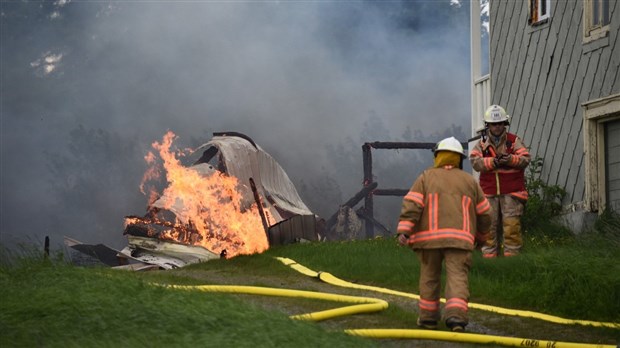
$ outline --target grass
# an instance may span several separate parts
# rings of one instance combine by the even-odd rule
[[[412,282],[416,279],[419,268],[412,251],[406,248],[397,247],[395,240],[378,238],[370,240],[358,241],[349,241],[326,243],[316,243],[301,247],[294,245],[278,248],[272,248],[264,254],[269,257],[278,256],[288,257],[303,264],[307,264],[316,271],[325,271],[352,282],[360,281],[368,285],[375,285],[384,287],[397,286],[403,286],[407,289],[413,289]]]
[[[372,346],[372,341],[349,336],[338,332],[329,332],[312,323],[292,321],[280,311],[267,311],[227,295],[175,290],[154,286],[134,273],[122,272],[106,269],[86,269],[29,258],[9,267],[3,266],[0,272],[0,287],[4,290],[0,307],[0,346],[7,347],[118,347],[140,346],[159,347],[192,347],[198,345],[224,347],[259,347],[292,346],[298,347],[339,346],[357,347]],[[165,279],[165,275],[158,278]]]
[[[483,259],[478,252],[474,252],[474,265],[470,274],[471,302],[475,302],[541,312],[575,319],[620,322],[620,255],[612,244],[591,244],[575,239],[557,246],[549,245],[526,248],[520,256],[513,258]],[[388,238],[365,241],[317,244],[305,247],[293,246],[269,250],[266,255],[279,255],[289,257],[317,271],[327,271],[346,280],[411,292],[418,293],[417,279],[419,270],[417,258],[409,249],[396,246],[396,241]]]
[[[527,252],[517,258],[490,260],[481,259],[472,270],[472,292],[480,302],[516,308],[533,310],[570,318],[620,322],[620,270],[617,256],[608,257],[595,254],[591,251],[583,251],[576,244],[559,248]]]
[[[3,292],[0,304],[0,346],[23,347],[39,346],[62,347],[154,346],[189,346],[202,345],[227,347],[322,346],[352,347],[373,346],[381,342],[348,336],[340,332],[343,327],[359,327],[357,320],[378,321],[377,327],[413,326],[416,317],[411,300],[406,306],[392,306],[380,315],[371,314],[335,320],[335,327],[290,320],[283,310],[287,306],[295,315],[315,309],[335,308],[339,305],[279,299],[253,300],[251,296],[241,296],[173,290],[155,286],[150,283],[201,284],[214,279],[201,276],[205,272],[220,275],[220,283],[243,280],[247,284],[268,286],[274,282],[284,288],[305,278],[273,258],[277,256],[288,257],[316,271],[325,271],[345,280],[418,294],[419,264],[414,253],[407,248],[398,246],[394,238],[358,241],[299,244],[271,248],[263,254],[236,257],[230,260],[215,260],[172,271],[146,272],[124,272],[103,268],[83,268],[67,265],[59,258],[55,260],[42,259],[37,252],[14,258],[1,257],[0,284]],[[575,319],[620,322],[620,257],[612,223],[606,223],[607,233],[590,232],[574,238],[553,239],[530,236],[521,255],[514,258],[483,259],[476,251],[470,278],[471,302],[535,311]],[[599,329],[588,337],[615,337],[620,340],[619,330]],[[309,282],[310,290],[319,285]]]

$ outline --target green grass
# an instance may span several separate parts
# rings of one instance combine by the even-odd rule
[[[473,298],[486,303],[522,309],[528,309],[570,318],[600,321],[620,322],[620,269],[618,256],[597,255],[592,251],[583,251],[576,244],[557,248],[524,252],[520,257],[493,260],[479,259],[471,273]]]
[[[415,327],[414,303],[409,301],[405,307],[392,306],[381,314],[369,314],[352,318],[332,319],[320,324],[290,320],[282,309],[287,306],[299,314],[318,309],[335,308],[337,304],[274,298],[256,301],[252,297],[176,290],[153,286],[152,282],[178,284],[210,284],[208,275],[216,274],[222,279],[247,279],[248,284],[268,286],[273,281],[285,288],[305,277],[276,260],[276,256],[288,257],[315,271],[324,271],[348,281],[418,294],[419,264],[415,253],[390,238],[345,242],[313,243],[274,247],[262,254],[236,257],[230,260],[215,260],[172,271],[148,272],[127,272],[101,268],[80,268],[65,264],[61,259],[43,260],[36,251],[17,258],[0,255],[0,286],[2,293],[0,304],[0,346],[22,347],[43,346],[57,347],[172,346],[272,347],[277,346],[314,347],[319,346],[356,347],[379,345],[381,341],[351,337],[341,332],[342,327],[359,327],[359,318],[380,327]],[[527,237],[522,255],[514,258],[483,259],[476,251],[470,278],[471,302],[541,312],[573,319],[620,322],[620,258],[617,241],[611,232],[604,234],[592,232],[576,238],[556,239]],[[609,329],[601,332],[617,338],[617,330]],[[316,282],[309,282],[310,288],[318,286]]]
[[[574,239],[557,245],[553,244],[538,245],[528,248],[527,242],[522,254],[514,258],[483,259],[478,251],[474,253],[474,265],[470,274],[471,302],[490,304],[510,308],[538,311],[574,319],[620,322],[620,254],[613,243],[593,243],[589,240]],[[283,256],[291,258],[316,271],[327,271],[345,280],[410,292],[418,293],[419,264],[415,255],[410,249],[397,246],[394,239],[377,239],[365,241],[315,244],[305,246],[296,245],[270,249],[264,256]]]
[[[360,282],[365,284],[390,288],[390,287],[397,286],[405,290],[417,289],[417,279],[419,271],[419,266],[416,256],[410,249],[397,246],[396,240],[379,238],[371,240],[317,243],[306,245],[299,247],[295,245],[271,249],[266,252],[265,256],[281,256],[293,259],[316,271],[324,271],[352,282]]]
[[[30,258],[15,265],[3,266],[0,271],[0,287],[3,291],[0,306],[0,346],[5,347],[128,347],[137,346],[160,347],[187,347],[202,346],[225,347],[260,347],[291,346],[298,347],[337,346],[361,347],[371,346],[374,342],[336,332],[329,332],[312,323],[291,320],[279,311],[265,311],[228,295],[176,290],[154,286],[134,273],[103,269],[86,269]]]

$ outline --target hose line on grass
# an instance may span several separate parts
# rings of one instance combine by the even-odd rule
[[[472,308],[502,314],[507,315],[538,319],[559,324],[566,324],[613,328],[620,329],[620,323],[603,322],[584,320],[578,320],[568,319],[541,313],[530,311],[510,309],[482,304],[473,303],[469,303],[469,308]],[[304,266],[289,258],[278,257],[276,258],[284,264],[305,275],[317,278],[325,282],[336,286],[367,290],[411,298],[419,300],[419,295],[384,288],[365,285],[357,284],[342,280],[326,272],[316,272]],[[446,303],[443,297],[440,301]]]
[[[344,331],[345,333],[356,336],[371,338],[399,338],[435,340],[466,343],[489,344],[494,344],[506,346],[517,347],[581,348],[618,348],[613,345],[605,345],[554,341],[540,340],[522,338],[498,336],[478,334],[449,332],[445,331],[417,330],[399,329],[352,329]]]
[[[381,299],[374,298],[353,296],[288,289],[233,285],[229,286],[223,285],[200,285],[196,286],[174,285],[167,285],[167,287],[178,289],[191,290],[198,290],[206,292],[231,293],[241,294],[260,295],[301,298],[333,301],[335,302],[356,303],[355,305],[315,312],[291,316],[292,319],[315,321],[319,321],[336,317],[345,316],[354,314],[376,312],[388,308],[388,302]]]
[[[198,285],[194,286],[182,285],[162,285],[169,288],[185,290],[195,290],[207,292],[259,295],[326,300],[338,302],[355,303],[355,305],[315,312],[289,316],[293,319],[313,321],[319,321],[342,316],[363,313],[377,312],[388,308],[388,303],[382,299],[298,290],[288,289],[251,286],[227,285]],[[343,331],[350,335],[370,338],[415,339],[435,340],[468,343],[493,344],[522,347],[587,348],[614,348],[614,345],[598,345],[578,343],[539,340],[476,334],[422,330],[402,329],[350,329]]]

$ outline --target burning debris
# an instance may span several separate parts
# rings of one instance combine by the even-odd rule
[[[128,237],[129,245],[120,253],[146,263],[159,263],[163,268],[180,267],[185,263],[191,263],[216,258],[229,258],[242,254],[260,253],[268,249],[270,244],[284,244],[301,240],[319,240],[316,217],[302,201],[290,179],[278,163],[248,137],[239,133],[215,133],[212,139],[189,154],[183,153],[177,154],[171,150],[175,135],[169,131],[160,143],[153,143],[156,154],[151,152],[145,158],[150,167],[145,174],[141,187],[144,193],[150,197],[146,216],[126,216],[124,234]],[[162,177],[164,173],[168,185],[160,195],[152,188],[148,193],[144,189],[149,181]],[[187,249],[176,250],[173,255],[165,254],[168,244],[192,247],[192,253]],[[182,165],[179,159],[182,155],[196,158],[189,166]],[[163,174],[157,165],[157,157],[162,160]],[[185,252],[194,256],[184,259],[181,254]],[[206,252],[194,252],[196,247],[201,248]]]

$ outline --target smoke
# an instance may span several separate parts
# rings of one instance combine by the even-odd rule
[[[468,8],[463,4],[456,6],[447,1],[335,2],[309,1],[224,2],[204,1],[116,2],[65,1],[47,2],[2,2],[1,17],[1,197],[0,237],[5,245],[26,239],[40,244],[46,234],[59,245],[64,234],[86,242],[123,247],[122,217],[145,212],[147,198],[139,193],[139,182],[146,167],[143,158],[151,144],[170,129],[179,136],[179,146],[195,146],[210,139],[212,131],[237,131],[249,135],[279,161],[314,209],[326,215],[361,188],[362,164],[361,144],[367,141],[428,141],[420,139],[406,139],[406,127],[427,135],[437,135],[454,125],[468,129],[469,80]],[[320,186],[323,193],[311,195]]]

